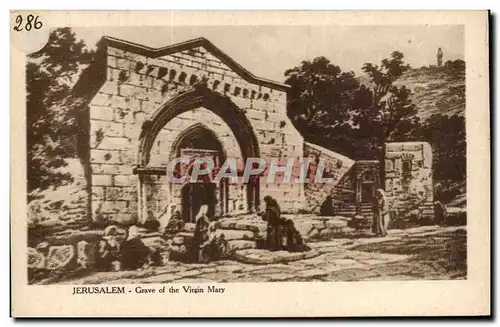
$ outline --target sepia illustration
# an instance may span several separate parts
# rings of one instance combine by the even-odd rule
[[[465,30],[463,25],[421,25],[396,26],[253,26],[53,27],[47,45],[26,57],[27,208],[28,212],[26,259],[29,285],[72,284],[287,282],[336,282],[468,279],[467,199]]]

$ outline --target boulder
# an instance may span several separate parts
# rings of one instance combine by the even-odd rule
[[[230,241],[229,242],[229,246],[231,250],[238,250],[247,249],[251,249],[256,247],[256,243],[255,241],[243,240],[232,240]]]
[[[255,236],[254,232],[242,230],[233,230],[221,229],[216,232],[219,237],[223,234],[225,239],[228,240],[254,240]]]
[[[85,269],[88,269],[93,267],[95,263],[96,257],[95,259],[96,250],[97,248],[95,243],[90,243],[84,240],[78,242],[76,246],[77,252],[77,264],[81,267]]]
[[[28,268],[31,269],[41,269],[45,268],[46,261],[45,258],[42,253],[38,252],[36,249],[32,248],[28,248]]]
[[[54,270],[66,268],[70,266],[75,260],[75,249],[73,245],[62,245],[60,246],[51,246],[49,249],[48,255],[46,259],[46,268],[50,270]]]

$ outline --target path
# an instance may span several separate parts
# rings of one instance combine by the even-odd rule
[[[61,281],[60,284],[86,284],[109,283],[123,284],[132,283],[171,283],[236,282],[315,281],[389,280],[422,279],[443,279],[466,278],[466,260],[465,256],[466,240],[465,227],[447,227],[427,226],[403,230],[391,230],[387,238],[370,237],[353,239],[344,238],[308,244],[316,254],[310,258],[283,263],[261,264],[251,264],[230,260],[226,260],[205,264],[188,264],[175,262],[163,267],[153,267],[140,271],[100,272]],[[290,254],[286,252],[272,252],[261,250],[247,249],[251,251],[276,258]]]

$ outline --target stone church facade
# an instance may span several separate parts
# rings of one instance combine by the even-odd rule
[[[186,220],[191,221],[202,202],[209,202],[214,216],[232,216],[261,209],[263,196],[270,195],[277,199],[284,212],[316,211],[327,195],[332,195],[337,209],[359,214],[360,204],[369,202],[375,189],[381,186],[378,176],[378,162],[357,162],[346,157],[305,141],[287,116],[287,85],[256,77],[207,40],[201,38],[174,45],[156,49],[104,36],[99,43],[94,62],[82,75],[73,91],[75,96],[86,99],[79,118],[81,133],[79,147],[87,181],[89,215],[92,220],[130,224],[158,218],[170,203],[178,203]],[[228,158],[236,158],[240,172],[246,158],[276,158],[282,161],[292,158],[310,157],[313,161],[324,160],[329,174],[334,180],[333,184],[313,184],[268,183],[263,178],[244,184],[222,182],[218,184],[189,183],[185,184],[169,183],[166,174],[166,165],[172,159],[185,154],[211,156],[217,164]],[[415,170],[425,166],[413,166]]]

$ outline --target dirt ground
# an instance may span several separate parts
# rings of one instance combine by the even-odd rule
[[[285,262],[279,260],[281,256],[289,255],[289,253],[273,252],[262,250],[249,250],[274,259],[277,263],[265,264],[249,264],[234,260],[226,260],[202,264],[191,264],[172,262],[162,267],[155,267],[134,271],[104,272],[84,272],[62,273],[38,282],[42,284],[94,284],[109,283],[118,284],[141,283],[192,283],[215,282],[268,282],[291,281],[354,281],[383,280],[408,280],[465,279],[467,275],[466,244],[467,233],[465,227],[449,227],[427,226],[403,230],[391,230],[388,237],[384,238],[371,237],[339,238],[307,244],[312,248],[311,256],[300,260]]]

